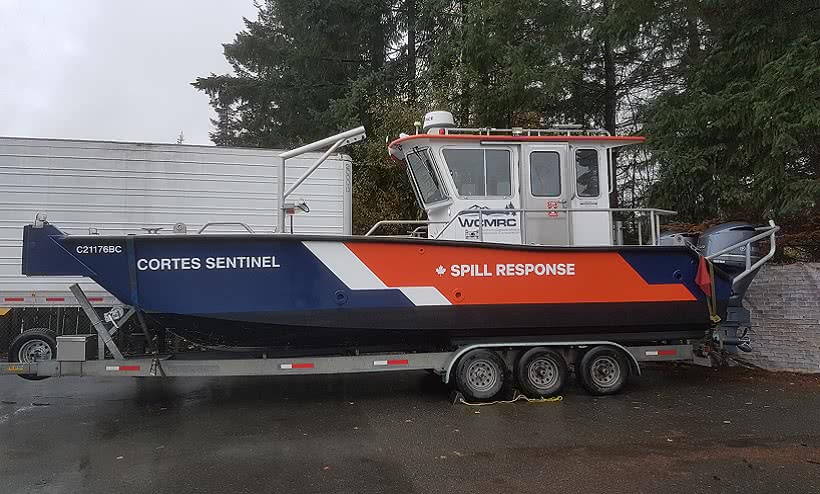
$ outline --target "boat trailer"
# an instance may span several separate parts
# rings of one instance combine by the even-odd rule
[[[607,387],[613,376],[641,374],[640,363],[678,361],[707,366],[713,365],[713,353],[737,342],[722,340],[721,332],[715,332],[713,340],[683,341],[634,346],[605,340],[582,340],[536,339],[525,341],[499,339],[463,342],[450,351],[395,353],[357,353],[350,355],[283,357],[270,358],[266,355],[237,358],[209,358],[207,352],[184,354],[161,354],[153,345],[149,330],[140,311],[131,306],[116,306],[100,317],[79,285],[73,284],[70,289],[94,328],[95,334],[56,336],[56,358],[33,361],[0,363],[0,375],[11,374],[34,380],[50,377],[183,377],[270,376],[340,374],[372,372],[426,370],[438,374],[446,385],[453,382],[462,389],[464,379],[481,379],[484,375],[480,366],[472,371],[463,368],[463,362],[483,352],[485,359],[502,358],[498,367],[503,377],[508,370],[520,368],[520,362],[534,353],[542,356],[558,352],[565,362],[572,362],[585,388],[594,394],[615,394],[626,385],[626,376],[619,378],[617,386]],[[139,320],[151,355],[125,357],[113,337],[127,321],[135,315]],[[716,252],[708,260],[764,239],[769,238],[769,252],[755,263],[749,255],[749,249],[745,248],[745,269],[738,280],[757,269],[775,254],[774,235],[780,229],[772,223],[755,236]],[[592,378],[594,362],[604,366],[605,373],[598,376],[597,382]],[[587,356],[600,353],[600,361],[588,362]],[[569,374],[569,368],[553,368],[556,373]],[[499,356],[488,358],[487,353]]]
[[[455,365],[461,357],[474,350],[548,347],[579,351],[592,347],[602,346],[620,350],[629,357],[631,372],[640,376],[640,362],[673,361],[697,361],[702,364],[708,363],[708,358],[696,356],[691,344],[639,346],[626,346],[610,341],[497,341],[466,344],[451,352],[430,352],[390,353],[311,357],[210,359],[206,358],[180,358],[175,354],[155,354],[150,356],[124,357],[113,337],[122,325],[138,312],[133,308],[115,308],[115,315],[110,311],[102,319],[91,305],[81,288],[75,284],[70,287],[91,322],[97,334],[57,336],[57,359],[32,362],[3,363],[0,367],[0,374],[14,374],[29,378],[62,377],[186,377],[255,376],[334,374],[410,370],[428,370],[440,375],[444,383],[450,383],[453,379]],[[89,352],[90,344],[96,337],[97,353]]]
[[[296,357],[258,351],[236,358],[220,358],[206,352],[167,354],[158,349],[138,302],[131,302],[134,306],[115,306],[100,317],[78,284],[69,288],[94,328],[94,334],[54,336],[49,330],[35,329],[20,333],[18,353],[12,347],[11,363],[0,364],[0,374],[14,374],[33,380],[51,377],[192,377],[316,375],[394,371],[431,371],[440,376],[444,383],[452,383],[469,398],[489,399],[513,382],[530,396],[551,396],[560,392],[573,369],[585,389],[596,395],[616,394],[625,386],[630,375],[640,375],[643,362],[681,361],[710,366],[716,354],[748,346],[745,333],[737,337],[737,330],[748,322],[748,311],[740,306],[730,308],[723,323],[713,310],[716,300],[708,304],[713,327],[699,339],[669,339],[631,344],[609,340],[565,337],[471,338],[434,351],[392,352],[367,352],[362,349],[331,354],[324,348]],[[477,230],[464,238],[482,242],[485,237],[483,215],[510,215],[522,219],[512,233],[523,245],[528,237],[525,218],[534,215],[542,219],[565,216],[568,220],[554,230],[570,240],[578,233],[572,220],[574,214],[582,213],[606,219],[608,224],[615,224],[613,213],[631,212],[649,219],[650,246],[661,245],[660,217],[674,212],[649,208],[632,210],[604,207],[565,208],[555,200],[545,208],[517,207],[510,202],[506,207],[472,206],[455,212],[447,221],[392,220],[376,223],[368,236],[383,224],[438,228],[427,233],[433,240],[441,238],[447,228],[466,216],[477,215]],[[729,258],[739,266],[733,286],[754,272],[774,255],[777,226],[771,222],[740,242],[721,246],[701,256],[701,263],[720,263]],[[285,232],[285,214],[292,214],[300,205],[284,201],[336,148],[364,138],[364,129],[358,128],[282,154],[279,159],[280,176],[285,177],[285,160],[305,152],[331,146],[288,190],[280,179],[277,197],[281,210],[279,232]],[[148,349],[147,355],[125,356],[113,339],[125,323],[136,315]],[[752,258],[751,243],[769,239],[769,252],[759,258]],[[619,244],[622,232],[606,228],[600,234]],[[639,245],[643,238],[639,221],[637,230]],[[680,248],[686,244],[682,237],[675,240]],[[418,135],[398,139],[422,138],[429,138]],[[431,135],[447,135],[452,129]],[[23,348],[31,349],[31,355],[24,354]],[[522,137],[514,135],[509,137],[513,141]],[[246,226],[249,235],[254,235],[253,230]]]

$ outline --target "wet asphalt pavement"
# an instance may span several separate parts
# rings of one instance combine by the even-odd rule
[[[67,378],[28,383],[14,376],[0,376],[0,493],[255,493],[564,492],[644,492],[648,493],[733,492],[820,492],[820,378],[759,373],[735,369],[655,368],[633,381],[625,394],[593,399],[573,384],[558,403],[479,406],[452,405],[450,391],[426,372],[333,377],[186,379],[162,382],[151,380]]]

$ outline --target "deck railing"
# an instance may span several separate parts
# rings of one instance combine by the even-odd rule
[[[737,284],[741,280],[757,269],[774,256],[776,248],[775,235],[780,229],[773,220],[769,220],[769,226],[759,227],[755,231],[761,231],[761,233],[732,245],[707,256],[706,259],[710,261],[720,256],[723,256],[731,252],[744,247],[745,267],[744,271],[740,273],[733,278],[733,284]],[[769,237],[769,252],[752,264],[751,250],[750,244],[764,239]]]
[[[411,220],[383,220],[376,223],[366,234],[368,236],[372,235],[382,227],[390,225],[418,225],[427,226],[436,224],[444,226],[431,238],[439,239],[459,217],[469,215],[478,215],[478,241],[484,241],[484,229],[483,220],[485,215],[500,214],[518,214],[521,218],[519,225],[522,240],[526,238],[526,216],[533,213],[548,214],[556,214],[565,213],[568,243],[572,245],[574,221],[572,213],[608,213],[609,225],[615,225],[614,217],[615,213],[631,213],[635,219],[635,228],[638,245],[644,245],[644,234],[641,219],[648,218],[650,232],[648,245],[657,245],[660,236],[661,218],[676,215],[675,211],[653,208],[567,208],[545,209],[471,209],[459,211],[447,221]],[[618,245],[617,234],[613,232],[610,239],[610,243]]]
[[[380,220],[371,227],[365,235],[366,236],[370,236],[372,235],[381,228],[387,226],[395,226],[406,225],[411,226],[415,225],[417,226],[410,235],[411,236],[418,232],[420,228],[423,228],[432,224],[445,224],[448,222],[441,221],[419,220]],[[399,235],[403,237],[407,235]]]

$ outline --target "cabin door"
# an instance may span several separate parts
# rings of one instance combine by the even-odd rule
[[[568,146],[563,144],[522,145],[521,174],[520,181],[521,187],[522,209],[545,210],[549,211],[523,213],[524,218],[523,235],[525,244],[556,245],[568,245],[571,237],[567,213],[559,210],[568,208],[569,189],[567,179],[567,166]]]

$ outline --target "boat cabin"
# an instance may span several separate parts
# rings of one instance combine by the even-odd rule
[[[429,220],[427,237],[441,239],[550,245],[610,245],[617,243],[608,194],[612,190],[611,149],[643,141],[644,137],[612,136],[605,131],[568,127],[553,129],[523,129],[455,128],[452,114],[443,110],[426,114],[421,130],[414,135],[403,134],[389,145],[390,156],[406,164],[408,175],[420,205],[426,212]]]

